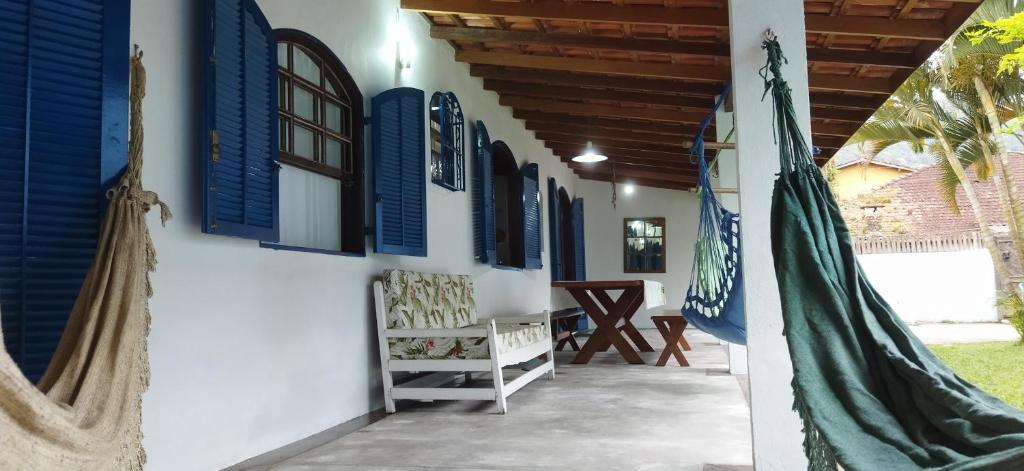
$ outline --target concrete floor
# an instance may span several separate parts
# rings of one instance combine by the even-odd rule
[[[493,403],[471,402],[399,403],[399,412],[358,431],[277,464],[252,468],[261,471],[313,471],[336,470],[395,471],[508,471],[584,469],[596,471],[714,471],[751,470],[750,411],[739,383],[746,378],[728,375],[725,348],[708,335],[687,330],[687,336],[694,350],[685,354],[692,366],[684,369],[672,363],[662,368],[653,366],[659,353],[641,353],[648,365],[626,365],[614,350],[598,354],[589,365],[570,365],[572,353],[556,353],[556,380],[538,379],[508,399],[508,415],[495,415]],[[643,332],[659,352],[664,344],[655,331]]]
[[[1005,342],[1018,341],[1020,337],[1016,330],[1007,322],[1000,323],[961,323],[955,324],[947,323],[911,325],[911,330],[926,344],[952,344],[994,342]]]

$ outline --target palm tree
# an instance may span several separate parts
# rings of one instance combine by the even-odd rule
[[[1021,101],[1024,96],[1024,80],[1016,68],[1000,74],[1000,64],[1003,57],[1012,52],[1018,44],[1012,43],[1003,43],[993,40],[977,40],[977,31],[989,22],[1010,17],[1022,10],[1019,0],[988,0],[978,9],[952,39],[943,45],[940,51],[938,63],[945,79],[944,89],[975,109],[982,110],[986,122],[977,131],[992,133],[996,145],[984,150],[995,155],[991,160],[994,184],[1003,209],[1017,259],[1024,264],[1024,216],[1006,148],[1000,143],[1005,121],[1020,115],[1024,108]],[[1014,134],[1018,139],[1022,139],[1019,132]]]
[[[970,104],[962,102],[957,94],[947,96],[937,91],[943,82],[936,69],[926,66],[916,71],[851,139],[850,144],[872,142],[878,152],[896,143],[909,142],[918,151],[927,150],[934,155],[942,173],[940,186],[953,211],[960,211],[956,199],[957,187],[962,187],[977,223],[983,244],[990,253],[1001,289],[1010,288],[1010,277],[1008,267],[1002,256],[966,168],[973,165],[979,178],[988,178],[993,168],[992,152],[995,147],[985,119]]]

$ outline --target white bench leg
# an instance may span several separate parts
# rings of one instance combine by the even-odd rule
[[[548,374],[548,378],[551,380],[555,380],[554,359],[554,343],[549,340],[552,338],[552,327],[550,317],[550,311],[546,310],[544,313],[544,324],[546,328],[546,332],[549,343],[549,347],[547,355],[547,361],[551,364],[551,368]]]
[[[487,325],[489,354],[491,358],[493,382],[495,393],[495,398],[498,414],[505,414],[507,411],[507,406],[506,397],[504,393],[504,384],[502,371],[496,339],[496,324],[494,319],[491,319]]]

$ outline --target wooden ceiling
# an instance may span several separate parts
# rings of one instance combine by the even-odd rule
[[[402,9],[422,12],[431,23],[431,37],[451,42],[457,61],[470,64],[471,75],[484,79],[484,87],[499,94],[501,104],[512,108],[514,114],[582,178],[609,181],[619,181],[678,190],[694,187],[698,173],[686,153],[697,127],[730,77],[727,0],[401,0]],[[821,149],[820,161],[827,161],[904,80],[976,9],[981,0],[805,0],[813,144]],[[611,159],[601,164],[580,164],[569,161],[583,149],[588,140]]]

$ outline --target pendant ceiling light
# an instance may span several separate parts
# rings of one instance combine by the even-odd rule
[[[607,156],[597,153],[591,141],[588,141],[586,149],[583,153],[572,158],[572,161],[580,163],[592,163],[601,162],[607,160]]]

